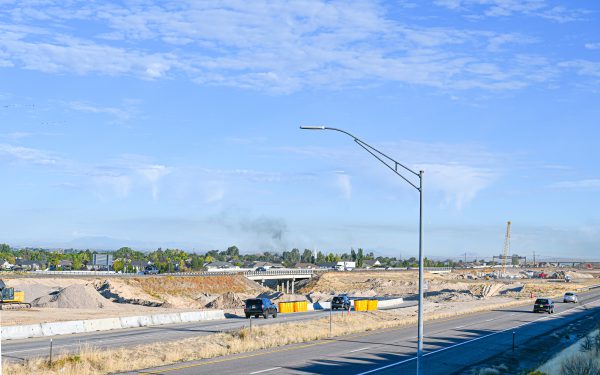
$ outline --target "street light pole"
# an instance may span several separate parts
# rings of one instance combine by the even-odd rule
[[[422,365],[423,339],[423,290],[424,279],[423,275],[424,271],[423,242],[423,177],[424,171],[420,170],[418,173],[390,157],[346,131],[341,129],[322,126],[300,126],[300,129],[307,130],[330,130],[343,133],[351,137],[358,145],[364,149],[417,190],[419,191],[419,270],[418,301],[418,331],[417,356],[416,360],[417,364],[417,375],[420,375],[423,371]],[[402,170],[414,174],[420,181],[418,186],[403,175]]]

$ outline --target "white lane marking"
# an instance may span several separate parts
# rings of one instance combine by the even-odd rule
[[[458,329],[463,328],[467,325],[463,325],[459,326],[453,328],[455,329]]]
[[[371,347],[363,347],[365,348],[361,348],[350,351],[347,353],[352,353],[368,349]]]
[[[281,367],[273,367],[275,368],[271,368],[263,370],[252,372],[248,375],[251,375],[267,372],[283,368]]]
[[[434,351],[423,354],[422,357],[424,357],[432,355],[457,347],[473,342],[477,341],[509,331],[515,329],[549,318],[548,316],[541,318],[499,331],[490,334],[466,341],[447,347],[442,348]],[[416,356],[407,359],[374,369],[357,374],[358,375],[365,375],[370,374],[402,364],[418,359]],[[579,309],[583,309],[586,305],[591,304],[599,300],[594,300],[580,306],[568,309],[558,313],[554,314],[555,316],[563,314],[572,310]]]

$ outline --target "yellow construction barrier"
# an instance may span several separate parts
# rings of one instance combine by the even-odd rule
[[[293,311],[296,312],[305,312],[309,309],[307,309],[308,304],[307,301],[297,301],[293,303],[294,305]]]
[[[279,313],[290,313],[294,312],[294,302],[279,302]]]
[[[368,309],[366,310],[373,311],[378,309],[378,300],[374,299],[372,300],[368,300],[367,308]]]
[[[368,300],[354,300],[354,305],[355,311],[367,311],[368,309]]]

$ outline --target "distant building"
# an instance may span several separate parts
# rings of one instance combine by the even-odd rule
[[[132,267],[135,272],[140,272],[144,271],[145,267],[151,264],[151,262],[147,261],[132,260],[129,264],[128,262],[128,266]]]
[[[94,270],[110,270],[112,267],[114,260],[113,261],[113,256],[112,254],[104,253],[94,253],[93,256],[92,261],[92,265]]]
[[[57,268],[59,268],[64,271],[68,271],[72,270],[73,265],[71,260],[60,260],[59,265],[58,263]]]
[[[294,264],[293,268],[306,269],[313,269],[318,268],[318,266],[314,264],[310,263],[299,262],[299,263]]]
[[[15,265],[14,269],[17,270],[34,270],[32,271],[39,270],[45,268],[45,262],[20,259],[16,259],[15,261]]]
[[[5,270],[9,270],[13,269],[14,265],[9,262],[8,261],[4,259],[0,259],[0,268]]]
[[[381,263],[379,260],[373,259],[375,260],[364,260],[363,263],[363,268],[369,269],[372,268],[377,267],[381,267]]]

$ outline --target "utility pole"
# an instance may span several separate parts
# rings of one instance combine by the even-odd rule
[[[534,250],[533,252],[533,267],[537,266],[536,265],[536,261],[535,257],[536,255]]]

